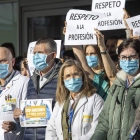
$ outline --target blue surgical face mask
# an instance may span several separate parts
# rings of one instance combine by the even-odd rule
[[[120,60],[120,66],[124,72],[125,72],[130,75],[132,75],[136,73],[139,68],[139,60],[137,59],[135,60]]]
[[[35,67],[38,71],[42,71],[43,70],[47,67],[49,63],[47,65],[46,60],[48,55],[36,53],[33,57],[33,63]],[[49,53],[49,55],[50,55],[50,54]],[[50,60],[50,62],[51,62],[51,61]]]
[[[64,80],[65,87],[70,91],[75,93],[79,92],[83,84],[82,77],[78,77],[80,78],[72,78],[69,80]]]
[[[92,68],[97,67],[99,62],[98,61],[98,56],[97,55],[94,55],[90,56],[86,56],[86,57],[89,67],[94,67]]]
[[[0,78],[3,79],[7,77],[10,72],[9,73],[8,67],[9,69],[9,64],[0,64]]]

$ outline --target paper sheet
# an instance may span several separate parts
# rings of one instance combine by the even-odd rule
[[[39,99],[41,100],[35,99],[37,100],[21,100],[21,104],[20,109],[24,111],[22,112],[26,115],[21,116],[23,115],[20,116],[20,121],[21,127],[38,127],[47,126],[48,120],[50,120],[50,119],[52,112],[52,99]]]
[[[95,35],[93,34],[97,33],[93,29],[97,27],[98,20],[104,17],[104,14],[102,13],[97,13],[89,11],[81,10],[71,9],[73,10],[69,10],[69,12],[67,14],[66,19],[67,23],[67,27],[65,37],[65,45],[84,45],[93,44],[97,44],[97,39]]]
[[[122,1],[118,0],[113,1],[111,0],[93,0],[92,5],[92,11],[100,13],[104,13],[105,15],[105,17],[100,20],[99,20],[97,28],[99,30],[111,30],[120,29],[124,29],[126,28],[124,23],[123,18],[124,13],[123,8],[125,8],[125,4],[126,0],[120,0]]]
[[[136,35],[140,36],[140,15],[139,15],[126,19],[126,21],[130,29],[133,29],[133,35],[135,36]]]

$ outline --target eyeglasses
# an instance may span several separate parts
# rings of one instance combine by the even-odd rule
[[[129,57],[123,56],[123,55],[118,58],[121,60],[122,60],[126,61],[128,57],[128,61],[129,60],[134,60],[138,59],[138,56],[136,55],[130,55]]]
[[[78,73],[74,73],[70,75],[71,74],[69,74],[65,76],[61,76],[65,79],[63,80],[70,80],[72,78],[79,78],[81,76],[81,72],[76,72]]]

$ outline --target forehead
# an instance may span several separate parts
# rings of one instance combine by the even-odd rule
[[[4,58],[8,59],[8,52],[6,50],[0,49],[0,59],[6,59]]]
[[[115,39],[108,39],[106,44],[108,45],[112,44],[116,44],[117,42],[117,40]]]
[[[92,46],[90,45],[86,47],[86,52],[91,52],[89,51],[96,52],[95,48]]]
[[[75,65],[74,65],[64,68],[64,75],[69,74],[74,72],[78,72],[79,70],[77,66]]]
[[[132,55],[136,55],[137,53],[135,50],[135,49],[129,47],[129,48],[123,50],[120,54],[121,55],[129,56]]]
[[[45,51],[43,52],[49,51],[49,47],[48,44],[43,43],[41,44],[35,45],[34,51],[40,51],[38,50],[43,51]]]

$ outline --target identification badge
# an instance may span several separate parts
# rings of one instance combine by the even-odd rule
[[[2,110],[3,112],[12,111],[12,105],[2,105]]]

